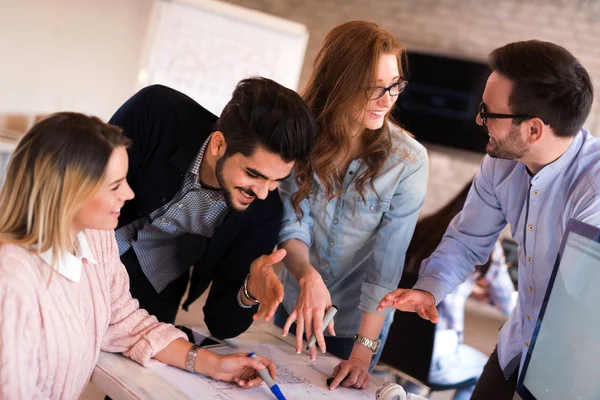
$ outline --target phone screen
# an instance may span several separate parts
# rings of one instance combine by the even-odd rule
[[[175,327],[183,332],[187,335],[188,341],[195,344],[205,348],[210,347],[212,348],[217,347],[227,347],[227,343],[220,341],[219,339],[213,338],[207,335],[193,330],[185,326],[177,325]]]

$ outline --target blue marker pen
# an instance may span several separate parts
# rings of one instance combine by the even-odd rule
[[[269,373],[268,369],[258,370],[258,372],[263,380],[267,385],[278,400],[286,400],[279,387],[275,381],[272,378]],[[254,352],[248,353],[248,357],[252,357],[260,361],[260,359],[256,356]]]

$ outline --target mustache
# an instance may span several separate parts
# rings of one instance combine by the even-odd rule
[[[237,189],[245,193],[246,195],[254,197],[257,197],[255,193],[250,189],[245,188],[241,187],[237,187]]]

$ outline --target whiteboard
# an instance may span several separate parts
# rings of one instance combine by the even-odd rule
[[[178,0],[174,1],[158,0],[155,4],[148,31],[142,68],[138,79],[140,87],[159,83],[181,91],[215,114],[219,116],[239,80],[254,75],[267,77],[293,90],[297,90],[308,39],[308,30],[304,25],[238,6],[212,0]]]

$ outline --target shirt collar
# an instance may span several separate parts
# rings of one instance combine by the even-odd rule
[[[83,231],[78,233],[76,237],[77,245],[79,255],[78,256],[68,253],[63,254],[58,265],[57,271],[66,278],[74,282],[79,282],[81,276],[83,265],[83,259],[86,259],[89,263],[98,264],[89,246],[85,233]],[[52,265],[52,252],[51,249],[39,254],[40,256],[47,264]]]
[[[543,168],[532,178],[531,183],[533,185],[542,185],[555,179],[557,173],[561,171],[569,165],[577,155],[583,143],[583,136],[588,132],[583,128],[574,138],[568,149],[557,159]]]
[[[211,133],[205,141],[192,162],[188,170],[188,172],[195,176],[198,180],[199,183],[200,173],[199,169],[204,155],[207,147],[211,139],[213,134]]]

